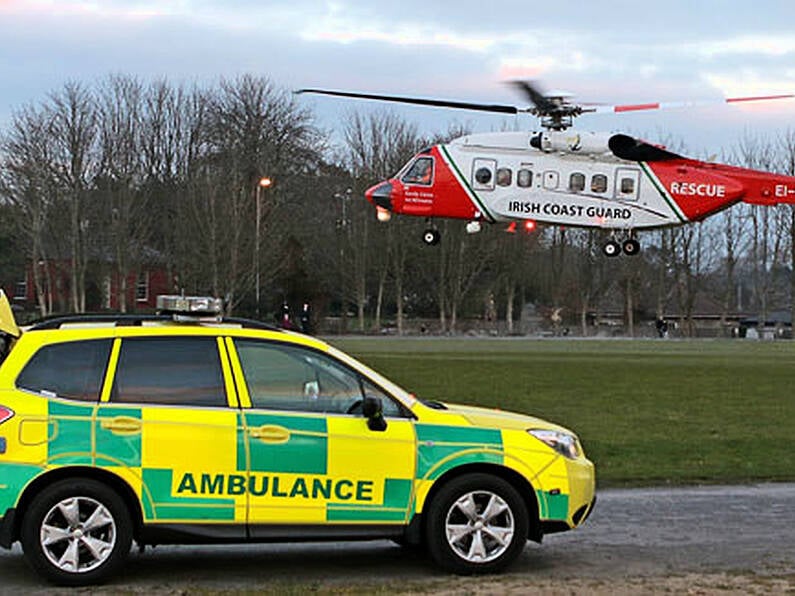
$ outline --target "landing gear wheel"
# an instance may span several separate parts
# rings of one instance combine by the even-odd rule
[[[81,586],[95,584],[104,580],[120,568],[129,552],[132,538],[132,524],[129,512],[122,498],[107,486],[94,480],[77,478],[59,481],[44,489],[36,496],[24,515],[21,526],[21,541],[25,557],[34,570],[55,584],[67,586]]]
[[[603,245],[602,249],[605,256],[609,257],[613,257],[618,255],[621,251],[621,247],[617,241],[611,240]]]
[[[458,574],[492,573],[505,568],[517,558],[526,544],[529,525],[527,507],[518,492],[505,480],[488,474],[469,474],[449,481],[434,497],[428,509],[426,536],[428,550],[435,562],[443,568]]]
[[[628,256],[634,256],[639,253],[641,248],[640,244],[635,238],[630,238],[623,241],[622,247],[624,254]]]
[[[423,241],[425,244],[433,246],[438,244],[441,238],[441,235],[439,231],[434,229],[426,229],[423,234]]]

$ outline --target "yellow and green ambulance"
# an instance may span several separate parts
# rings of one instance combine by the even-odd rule
[[[540,542],[545,534],[573,529],[584,522],[594,505],[594,469],[573,432],[548,422],[520,414],[421,400],[345,354],[319,340],[245,320],[219,317],[217,300],[162,296],[158,315],[81,315],[47,319],[19,331],[4,296],[0,296],[0,328],[5,338],[0,376],[0,546],[8,548],[18,540],[30,565],[51,582],[68,585],[92,584],[107,578],[123,564],[133,541],[140,545],[157,544],[391,539],[407,546],[425,545],[434,562],[456,573],[495,572],[513,562],[529,539]]]

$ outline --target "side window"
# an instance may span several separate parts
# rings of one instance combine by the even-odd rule
[[[402,417],[404,415],[399,406],[389,397],[374,385],[368,381],[364,379],[363,384],[365,395],[380,398],[383,406],[383,415],[387,417]]]
[[[415,161],[401,179],[402,182],[412,184],[419,184],[428,185],[432,184],[433,178],[433,159],[429,157],[421,157]]]
[[[573,192],[582,192],[585,188],[585,176],[583,173],[575,172],[570,175],[569,184],[569,190]]]
[[[595,193],[603,193],[607,191],[607,176],[602,174],[594,174],[591,180],[591,191]]]
[[[532,186],[533,179],[533,175],[531,170],[527,169],[520,169],[517,173],[517,185],[523,188],[527,188]]]
[[[17,387],[48,395],[84,401],[98,401],[112,343],[110,339],[67,342],[49,345],[42,348],[33,356],[17,378],[16,383]]]
[[[319,412],[345,413],[361,402],[363,395],[358,375],[343,365],[322,354],[298,347],[251,340],[234,340],[253,408]]]
[[[511,185],[512,181],[512,170],[509,168],[499,168],[496,172],[496,184],[499,186],[506,187]]]
[[[401,409],[391,398],[374,385],[343,364],[323,354],[303,348],[253,340],[237,340],[235,344],[253,408],[347,414],[361,416],[360,405],[364,394],[382,399],[384,416],[403,416]]]
[[[209,407],[225,407],[227,403],[217,344],[215,337],[171,337],[167,338],[129,338],[123,340],[115,376],[111,401],[119,403],[178,405]]]

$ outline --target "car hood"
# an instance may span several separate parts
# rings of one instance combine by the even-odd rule
[[[481,427],[518,430],[539,429],[559,430],[571,434],[575,434],[562,426],[531,416],[508,411],[471,406],[445,403],[446,411],[463,416],[474,426]]]

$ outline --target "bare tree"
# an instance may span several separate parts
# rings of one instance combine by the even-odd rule
[[[49,117],[45,110],[28,106],[14,114],[10,131],[2,142],[3,160],[0,181],[0,192],[18,211],[17,223],[28,243],[28,250],[39,311],[43,317],[53,311],[53,288],[46,232],[53,201],[54,179],[52,168],[53,159],[50,142]]]
[[[344,286],[353,290],[350,296],[356,304],[360,331],[364,331],[364,313],[368,298],[367,277],[372,270],[377,272],[376,326],[380,326],[380,313],[387,276],[390,270],[394,279],[398,314],[398,330],[402,332],[403,320],[403,281],[405,273],[406,248],[405,239],[401,231],[406,226],[371,231],[374,212],[368,205],[361,203],[351,209],[352,219],[343,223],[348,226],[342,240],[346,243],[348,257],[340,274],[349,280]],[[418,150],[422,141],[417,134],[416,126],[409,124],[389,111],[379,111],[366,116],[359,112],[348,112],[343,124],[346,153],[344,158],[355,180],[354,196],[361,196],[367,187],[392,175]]]
[[[53,164],[55,180],[60,191],[58,201],[66,212],[68,224],[67,236],[71,261],[70,273],[71,277],[70,290],[72,309],[77,312],[85,312],[85,285],[88,262],[88,249],[90,220],[87,201],[88,193],[100,168],[97,150],[98,115],[93,93],[81,83],[69,82],[61,90],[51,94],[47,106],[50,122],[50,134],[53,151]]]

